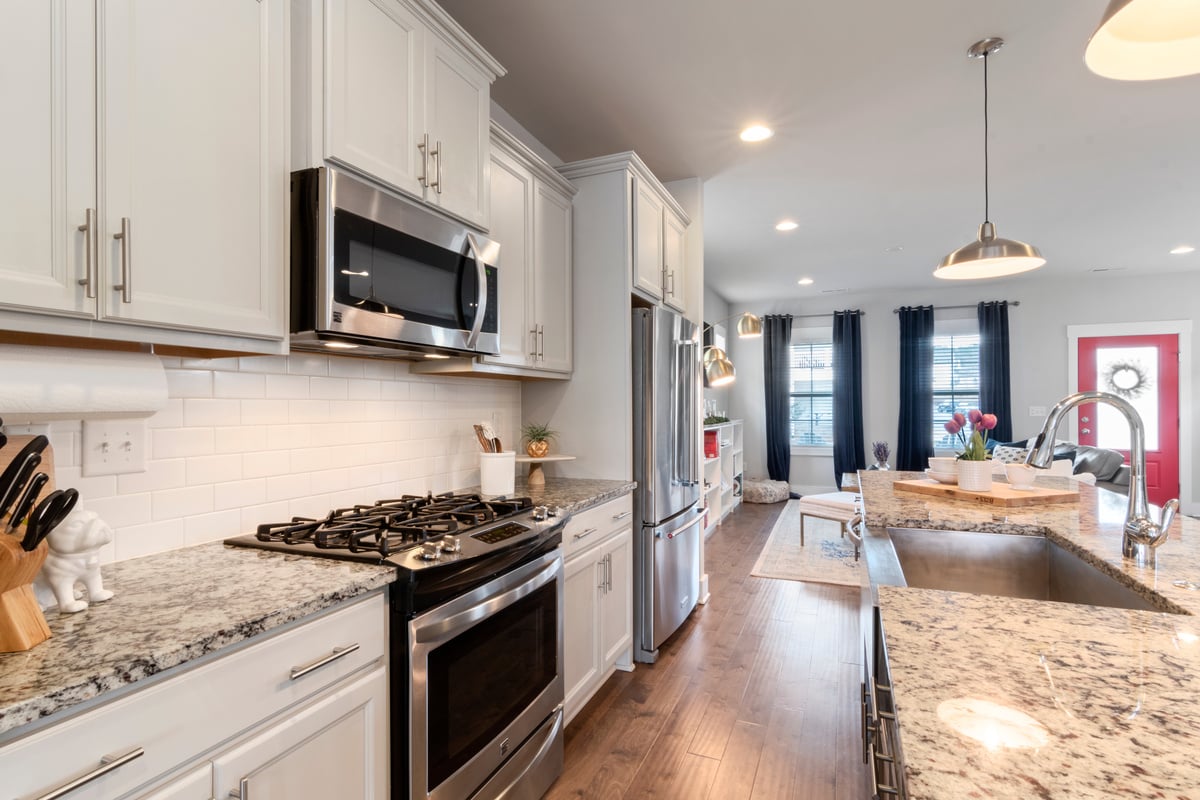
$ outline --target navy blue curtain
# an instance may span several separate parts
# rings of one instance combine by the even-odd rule
[[[790,349],[792,321],[792,315],[764,315],[763,320],[763,333],[765,416],[768,473],[771,480],[788,481],[790,473]]]
[[[928,465],[928,458],[933,455],[932,378],[934,315],[932,306],[899,308],[900,342],[900,380],[899,421],[896,454],[897,469],[923,471]]]
[[[833,322],[833,420],[835,485],[840,489],[843,474],[865,468],[862,389],[861,312],[857,310],[835,311]]]
[[[996,414],[998,422],[991,435],[998,442],[1012,441],[1013,437],[1010,390],[1009,329],[1006,301],[980,302],[977,307],[977,314],[980,337],[980,408],[983,412]]]

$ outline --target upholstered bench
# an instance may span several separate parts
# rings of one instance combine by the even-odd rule
[[[843,536],[849,535],[855,546],[855,557],[858,558],[861,537],[857,529],[862,520],[861,513],[858,506],[860,495],[849,492],[834,492],[821,494],[804,496],[799,500],[800,522],[800,544],[804,547],[804,518],[810,516],[835,521],[842,523]]]

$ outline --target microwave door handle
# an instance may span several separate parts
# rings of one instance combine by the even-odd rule
[[[480,334],[487,309],[487,281],[486,266],[480,257],[478,248],[473,234],[468,232],[466,236],[470,255],[475,262],[477,275],[477,287],[476,310],[474,321],[467,340],[467,347],[474,349]]]

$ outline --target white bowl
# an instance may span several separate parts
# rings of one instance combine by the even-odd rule
[[[925,470],[925,474],[930,478],[940,483],[947,484],[957,484],[957,473],[951,473],[937,472],[930,468]]]
[[[1011,488],[1017,490],[1029,490],[1034,488],[1034,482],[1038,472],[1035,468],[1029,466],[1024,464],[1008,464],[1005,468],[1005,472]]]

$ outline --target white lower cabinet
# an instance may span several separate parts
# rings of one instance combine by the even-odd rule
[[[626,496],[578,514],[569,521],[564,533],[564,647],[565,718],[568,723],[619,666],[631,666],[632,628],[632,551],[631,498]]]
[[[321,698],[267,726],[242,744],[214,759],[215,798],[239,797],[245,800],[323,800],[330,798],[384,800],[387,796],[388,753],[387,746],[387,668],[379,666],[341,689],[325,692]]]
[[[388,778],[386,601],[381,592],[305,621],[173,676],[147,680],[145,686],[0,747],[0,780],[5,798],[44,797],[73,784],[77,787],[62,796],[74,800],[205,800],[211,797],[227,798],[245,782],[254,789],[239,796],[255,798],[384,800]],[[316,748],[355,756],[340,759],[314,758]],[[292,784],[293,775],[304,776],[301,784]]]

